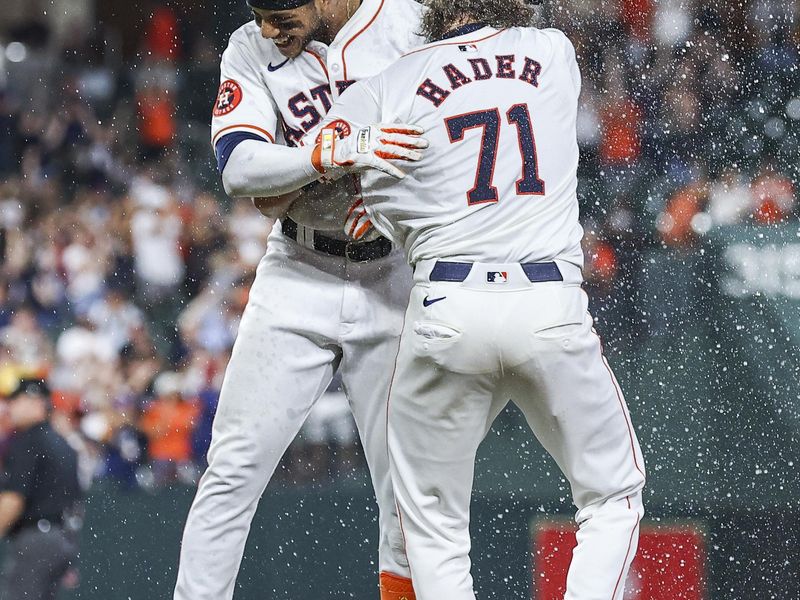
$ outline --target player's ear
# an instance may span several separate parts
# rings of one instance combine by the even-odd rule
[[[314,0],[307,6],[313,9],[319,17],[323,17],[325,15],[333,15],[338,14],[339,11],[343,12],[347,12],[346,0]]]

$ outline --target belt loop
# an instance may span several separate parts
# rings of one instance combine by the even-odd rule
[[[313,250],[315,250],[315,230],[299,224],[297,224],[298,229],[297,242],[306,248]]]

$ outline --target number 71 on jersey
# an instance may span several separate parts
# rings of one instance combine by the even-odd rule
[[[478,111],[446,118],[445,122],[451,143],[457,143],[463,141],[468,130],[482,128],[482,142],[474,187],[467,194],[469,205],[498,202],[499,198],[498,191],[493,183],[501,126],[501,116],[498,108]],[[522,162],[522,176],[516,183],[517,195],[527,195],[540,196],[545,194],[545,183],[539,177],[536,145],[528,105],[523,103],[512,106],[506,113],[508,124],[516,127]]]

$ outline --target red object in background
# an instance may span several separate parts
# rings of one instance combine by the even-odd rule
[[[753,216],[757,224],[770,225],[781,222],[789,216],[794,208],[795,203],[794,192],[794,187],[791,180],[781,174],[766,172],[757,178],[752,187],[755,206]]]
[[[178,60],[181,56],[181,46],[179,22],[175,11],[167,7],[160,7],[155,9],[145,35],[147,49],[154,58],[166,60]]]
[[[703,530],[695,523],[676,523],[665,525],[642,525],[638,550],[627,579],[624,600],[704,600],[706,552]],[[576,542],[575,534],[576,528],[572,522],[542,521],[535,526],[533,532],[533,600],[563,600],[566,589],[567,572]]]
[[[664,212],[668,219],[659,231],[662,241],[670,246],[687,246],[696,238],[692,223],[693,218],[702,210],[707,198],[707,192],[703,183],[692,183],[676,192],[668,201]]]
[[[652,0],[622,0],[621,5],[621,16],[622,20],[628,27],[632,35],[641,41],[649,40],[654,13],[654,8]]]
[[[81,396],[77,393],[59,390],[55,390],[52,395],[52,401],[53,409],[66,415],[77,415],[81,410]]]
[[[637,106],[628,98],[607,108],[602,115],[602,135],[600,147],[600,156],[604,164],[621,166],[634,162],[639,158],[641,147],[639,132],[641,117],[641,113]]]
[[[591,262],[591,271],[598,279],[609,283],[613,281],[617,272],[617,259],[615,249],[608,243],[601,240],[593,250],[590,258]]]
[[[156,148],[166,148],[171,146],[176,136],[177,128],[174,105],[167,93],[153,88],[148,88],[138,96],[140,124],[140,133],[142,142],[148,146]]]

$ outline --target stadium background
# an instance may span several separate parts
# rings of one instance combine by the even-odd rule
[[[230,202],[221,191],[208,140],[209,114],[218,81],[218,59],[229,34],[248,17],[241,2],[3,0],[0,32],[0,392],[7,393],[22,375],[46,375],[55,391],[56,423],[82,451],[89,492],[78,587],[64,598],[168,598],[175,575],[180,533],[203,459],[222,374],[255,266],[264,248],[268,222],[246,202]],[[647,517],[653,524],[691,518],[706,531],[708,599],[800,598],[800,477],[800,233],[797,199],[800,173],[800,3],[796,1],[619,0],[553,0],[543,9],[543,21],[566,30],[578,49],[585,82],[578,130],[582,154],[580,197],[586,231],[587,287],[608,355],[626,393],[648,463]],[[375,510],[360,450],[333,392],[313,424],[293,446],[261,503],[240,577],[239,597],[312,598],[374,597]],[[473,521],[475,574],[480,598],[530,597],[529,522],[547,512],[571,516],[568,489],[511,409],[488,436],[479,460]],[[9,433],[0,423],[0,453]]]

